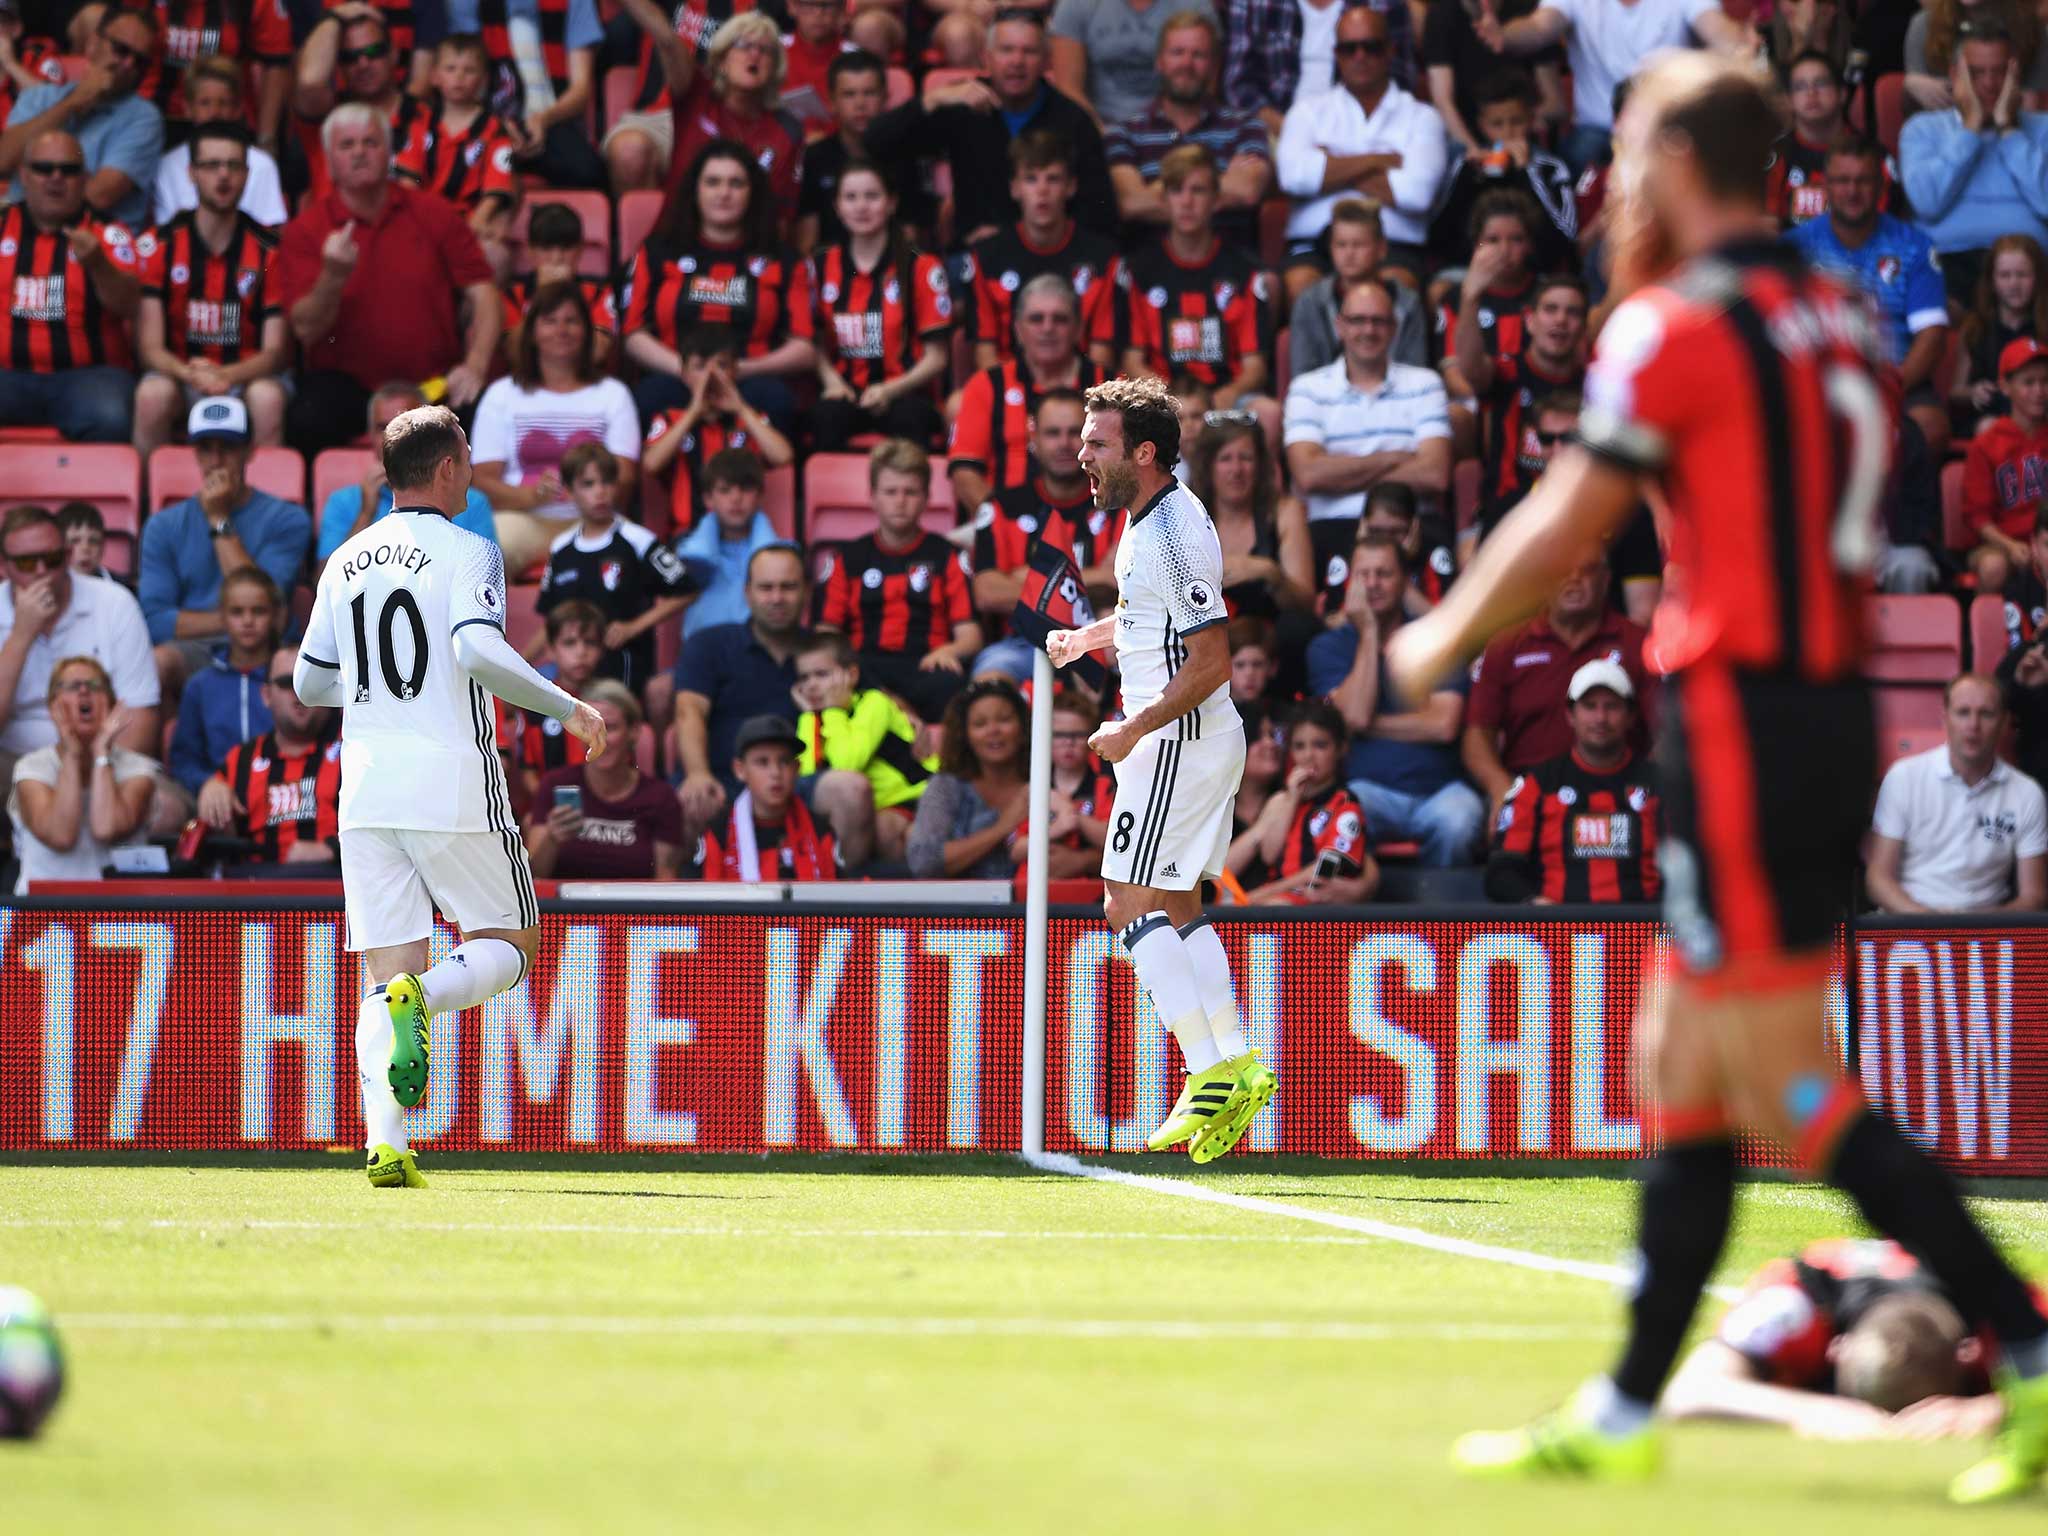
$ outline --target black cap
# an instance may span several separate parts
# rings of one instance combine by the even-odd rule
[[[773,743],[786,744],[794,754],[801,754],[803,743],[795,728],[786,718],[777,715],[765,714],[748,718],[739,729],[733,750],[735,758],[743,757],[748,750],[757,745]]]

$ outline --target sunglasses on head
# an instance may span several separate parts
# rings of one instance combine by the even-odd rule
[[[21,554],[9,553],[5,558],[18,569],[29,571],[54,571],[66,562],[66,551],[59,549],[48,551],[33,551]]]
[[[342,64],[347,65],[362,61],[381,59],[389,54],[390,48],[389,42],[377,42],[352,50],[345,49],[338,52],[338,59]]]
[[[1385,39],[1355,39],[1338,42],[1333,49],[1337,57],[1349,57],[1361,54],[1374,57],[1386,55],[1389,45]]]
[[[32,174],[43,177],[72,177],[82,175],[84,171],[83,162],[55,161],[28,161],[25,168]]]

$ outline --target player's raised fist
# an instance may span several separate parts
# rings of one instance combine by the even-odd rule
[[[608,735],[602,718],[589,703],[578,701],[573,712],[562,724],[569,733],[585,743],[588,758],[595,759],[603,756]]]
[[[1078,638],[1076,630],[1056,630],[1048,634],[1045,644],[1047,655],[1056,668],[1065,666],[1080,657],[1083,653],[1076,642]]]

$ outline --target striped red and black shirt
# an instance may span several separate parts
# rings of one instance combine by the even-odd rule
[[[626,285],[625,334],[646,330],[671,349],[678,348],[681,336],[697,325],[729,326],[740,338],[744,357],[761,357],[792,337],[810,340],[815,331],[808,265],[788,249],[756,254],[706,245],[689,248],[649,242],[634,259]]]
[[[1535,403],[1558,390],[1577,394],[1583,389],[1585,374],[1582,368],[1571,368],[1560,374],[1551,374],[1535,359],[1526,343],[1515,353],[1493,357],[1493,382],[1481,400],[1486,421],[1482,463],[1482,495],[1489,501],[1528,491],[1546,467],[1543,448],[1536,438]]]
[[[1106,238],[1071,222],[1065,239],[1045,250],[1028,243],[1021,225],[1005,227],[970,246],[973,300],[972,339],[994,344],[1006,363],[1017,356],[1012,313],[1016,294],[1035,277],[1050,273],[1070,283],[1080,305],[1077,344],[1084,348],[1098,341],[1121,347],[1125,323],[1118,302],[1119,260],[1115,246]]]
[[[1524,901],[1536,896],[1553,903],[1651,902],[1659,896],[1660,876],[1656,861],[1660,803],[1654,767],[1632,755],[1605,773],[1585,765],[1575,751],[1538,764],[1515,780],[1499,813],[1496,847],[1486,869],[1486,889],[1495,901]]]
[[[515,721],[517,762],[521,768],[543,773],[558,768],[581,764],[587,758],[587,747],[582,740],[568,733],[558,720],[518,710]]]
[[[37,76],[44,84],[63,84],[65,79],[61,51],[55,42],[45,38],[24,35],[17,38],[15,44],[17,62],[22,69]],[[0,72],[0,122],[4,122],[12,109],[20,90],[11,75]]]
[[[138,83],[138,94],[154,102],[168,119],[182,119],[186,114],[182,85],[186,68],[201,57],[220,56],[240,61],[289,68],[295,53],[291,22],[282,0],[153,0],[162,38],[159,53]],[[123,9],[142,10],[145,6],[124,0]]]
[[[241,834],[256,844],[252,862],[281,863],[300,841],[316,841],[333,847],[338,834],[338,801],[341,778],[341,744],[338,737],[293,756],[280,755],[274,730],[229,750],[221,774],[247,812]]]
[[[1249,888],[1289,876],[1313,866],[1324,853],[1333,854],[1346,876],[1361,874],[1368,845],[1364,810],[1342,781],[1336,781],[1321,791],[1300,795],[1277,865],[1268,867],[1259,859],[1242,882]]]
[[[393,174],[439,196],[466,212],[473,212],[486,196],[501,198],[508,204],[517,200],[518,182],[514,162],[514,143],[500,120],[488,111],[478,115],[466,130],[451,130],[444,124],[438,97],[430,101],[406,97],[394,126]]]
[[[596,330],[615,336],[618,331],[618,315],[614,291],[610,283],[603,278],[579,276],[576,280],[591,314]],[[510,279],[501,285],[504,318],[503,331],[508,338],[513,336],[522,322],[537,286],[536,279],[530,276]]]
[[[1524,308],[1534,297],[1536,279],[1532,274],[1520,289],[1506,292],[1488,290],[1476,311],[1483,338],[1483,350],[1492,355],[1519,354],[1525,341]],[[1455,291],[1440,307],[1437,322],[1441,357],[1454,357],[1458,319],[1459,297]]]
[[[1248,356],[1262,357],[1271,349],[1270,316],[1265,279],[1249,258],[1218,240],[1205,261],[1192,266],[1181,263],[1164,238],[1133,253],[1123,271],[1131,347],[1144,351],[1146,369],[1163,379],[1184,371],[1212,387],[1227,384]]]
[[[1630,298],[1607,320],[1588,379],[1580,439],[1594,452],[1660,481],[1670,510],[1667,592],[1654,627],[1654,647],[1667,673],[1709,658],[1727,667],[1833,681],[1857,675],[1865,646],[1863,599],[1877,546],[1879,497],[1888,472],[1894,438],[1883,385],[1883,343],[1861,298],[1815,271],[1787,247],[1760,242],[1732,245],[1690,262],[1677,275]]]
[[[1077,572],[1110,563],[1128,520],[1128,512],[1094,508],[1085,480],[1077,496],[1064,502],[1053,500],[1040,479],[1034,478],[1025,485],[1003,489],[977,514],[973,560],[974,570],[1019,571],[1028,563],[1031,549],[1045,535],[1071,538],[1069,551]]]
[[[87,366],[134,367],[128,325],[102,303],[85,268],[74,257],[62,229],[41,230],[22,204],[0,210],[0,277],[9,298],[7,323],[0,335],[0,370],[51,373]],[[108,258],[123,271],[138,274],[140,261],[132,234],[121,224],[101,222],[88,212],[79,215],[78,226],[96,233]]]
[[[672,23],[677,34],[701,60],[712,36],[722,24],[734,16],[755,10],[755,0],[684,0],[670,7]],[[640,39],[632,109],[637,112],[657,112],[670,110],[671,104],[664,73],[657,63],[651,39],[643,35]]]
[[[901,376],[914,366],[926,340],[944,340],[952,327],[952,305],[946,272],[938,259],[920,252],[901,264],[885,261],[873,271],[860,271],[847,245],[835,245],[816,252],[811,265],[811,282],[817,297],[816,333],[848,385],[857,392]]]
[[[495,72],[490,101],[492,110],[499,115],[525,117],[525,93],[514,60],[509,34],[507,0],[477,0],[476,13],[478,29]],[[536,0],[543,64],[557,95],[567,90],[570,73],[570,50],[567,44],[570,0]]]
[[[703,467],[720,452],[729,448],[754,448],[754,441],[737,417],[705,413],[679,445],[672,472],[670,499],[674,535],[688,531],[706,511],[701,490]],[[669,408],[657,414],[649,426],[642,453],[673,430],[687,414],[685,408]]]
[[[1014,359],[973,375],[962,389],[960,411],[953,424],[949,448],[949,468],[970,468],[984,473],[995,490],[1025,484],[1037,468],[1029,447],[1031,412],[1039,391]],[[1076,354],[1077,372],[1070,386],[1084,391],[1106,380],[1108,372],[1087,357]]]
[[[971,575],[964,553],[936,534],[924,533],[911,545],[895,552],[884,548],[877,533],[822,551],[817,559],[818,624],[842,632],[857,652],[920,655],[952,643],[954,627],[972,620]]]
[[[163,225],[143,233],[136,241],[145,295],[163,305],[166,349],[184,361],[206,360],[221,366],[232,365],[261,352],[264,322],[281,313],[274,273],[278,231],[256,223],[249,215],[238,211],[235,231],[225,251],[213,252],[197,229],[197,210],[187,210]]]

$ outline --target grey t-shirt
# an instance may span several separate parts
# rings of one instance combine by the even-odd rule
[[[1152,0],[1142,8],[1134,7],[1129,0],[1058,0],[1050,25],[1051,35],[1080,43],[1088,57],[1087,90],[1098,119],[1108,124],[1134,119],[1152,103],[1161,89],[1155,66],[1158,41],[1167,21],[1183,11],[1196,11],[1221,25],[1211,0]]]

